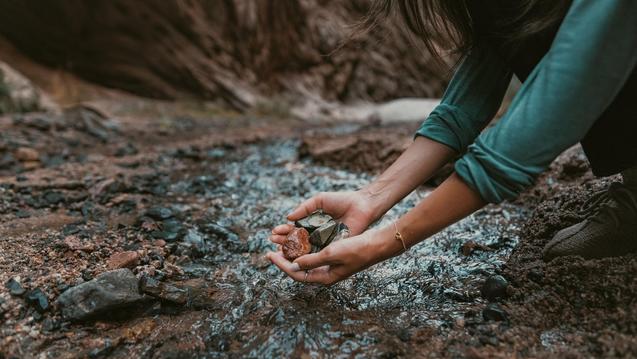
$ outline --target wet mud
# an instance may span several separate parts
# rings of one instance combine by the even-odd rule
[[[595,261],[567,258],[545,264],[539,253],[554,231],[578,220],[573,210],[592,191],[610,182],[593,180],[578,149],[570,151],[518,201],[489,206],[401,255],[330,287],[294,283],[262,256],[274,248],[268,239],[270,232],[298,202],[318,192],[356,189],[372,179],[371,173],[314,159],[307,150],[307,140],[325,132],[331,136],[365,137],[368,131],[387,132],[390,128],[369,128],[354,124],[324,129],[246,119],[231,122],[206,118],[168,119],[159,124],[138,119],[112,119],[95,117],[86,128],[67,125],[39,126],[2,117],[5,130],[20,137],[2,137],[5,156],[0,183],[0,353],[5,357],[140,357],[144,358],[223,357],[438,357],[442,358],[634,356],[635,352],[635,255]],[[133,295],[116,303],[112,297],[98,298],[102,309],[72,317],[59,298],[95,285],[115,269],[119,274],[108,280],[140,281]],[[391,210],[377,225],[387,224],[430,193],[433,187],[422,186]],[[20,146],[35,150],[38,156],[15,157]],[[413,134],[405,132],[399,140],[407,143]]]

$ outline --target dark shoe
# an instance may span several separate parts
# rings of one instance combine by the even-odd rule
[[[578,255],[587,259],[620,256],[637,250],[637,189],[627,187],[620,183],[612,183],[609,189],[593,196],[584,206],[583,212],[587,217],[581,222],[557,232],[553,238],[545,247],[543,251],[543,257],[546,262],[560,256]]]

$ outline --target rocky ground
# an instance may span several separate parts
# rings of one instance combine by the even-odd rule
[[[327,129],[291,121],[219,115],[112,116],[89,106],[76,106],[57,113],[35,113],[0,116],[0,358],[37,357],[234,357],[409,356],[455,358],[526,357],[632,357],[637,355],[636,256],[590,261],[569,257],[546,264],[540,258],[541,248],[556,230],[579,220],[576,209],[594,191],[606,187],[612,179],[594,180],[579,149],[569,150],[519,201],[486,208],[409,252],[329,288],[295,284],[262,258],[269,249],[268,232],[300,200],[318,191],[356,188],[394,159],[411,139],[415,125],[341,124]],[[387,215],[387,221],[405,211],[431,190],[424,185]]]

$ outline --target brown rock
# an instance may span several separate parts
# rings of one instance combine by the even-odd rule
[[[21,147],[16,150],[14,154],[15,158],[19,160],[24,162],[31,161],[38,161],[39,159],[39,153],[34,149],[27,147]]]
[[[493,251],[493,249],[485,245],[476,242],[471,240],[470,240],[466,242],[461,246],[461,252],[464,256],[468,256],[472,254],[473,252],[478,250],[483,251]]]
[[[293,260],[303,255],[310,253],[311,249],[311,245],[309,239],[309,234],[306,229],[297,227],[292,230],[288,235],[285,242],[283,243],[282,248],[284,256],[289,260]]]
[[[132,268],[136,266],[139,262],[139,254],[135,251],[124,251],[126,252],[121,252],[113,254],[107,261],[107,267],[112,270],[112,269],[127,268]]]
[[[73,235],[68,235],[70,236],[65,237],[64,242],[63,240],[65,246],[69,249],[74,251],[77,250],[81,251],[90,252],[94,250],[95,249],[93,244],[91,243],[86,243],[81,241],[77,236]]]
[[[160,247],[164,247],[166,244],[166,242],[164,240],[160,239],[155,241],[152,243],[156,246]]]

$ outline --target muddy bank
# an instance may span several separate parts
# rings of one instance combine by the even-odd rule
[[[15,136],[3,138],[4,153],[13,156],[2,169],[0,219],[0,352],[6,357],[268,357],[295,356],[482,357],[605,356],[634,354],[634,256],[602,261],[559,260],[547,265],[539,260],[540,249],[556,229],[579,219],[572,212],[590,191],[607,184],[592,179],[578,151],[569,152],[518,202],[489,206],[401,255],[329,288],[294,283],[262,257],[272,247],[268,240],[269,233],[299,201],[319,191],[356,189],[373,178],[369,172],[339,167],[304,156],[304,139],[348,137],[365,142],[370,133],[393,133],[394,128],[344,124],[328,130],[245,118],[232,121],[207,117],[168,117],[159,121],[105,116],[90,123],[106,132],[76,128],[63,113],[51,127],[28,121],[2,118],[4,129]],[[428,194],[432,188],[424,185],[390,211],[380,224],[393,220]],[[82,312],[64,303],[79,303],[89,291],[98,304],[81,307]],[[38,156],[15,156],[21,146],[37,151]],[[402,142],[411,140],[411,130],[397,134]],[[106,133],[106,140],[98,140],[96,133]],[[110,282],[109,293],[98,290]]]

